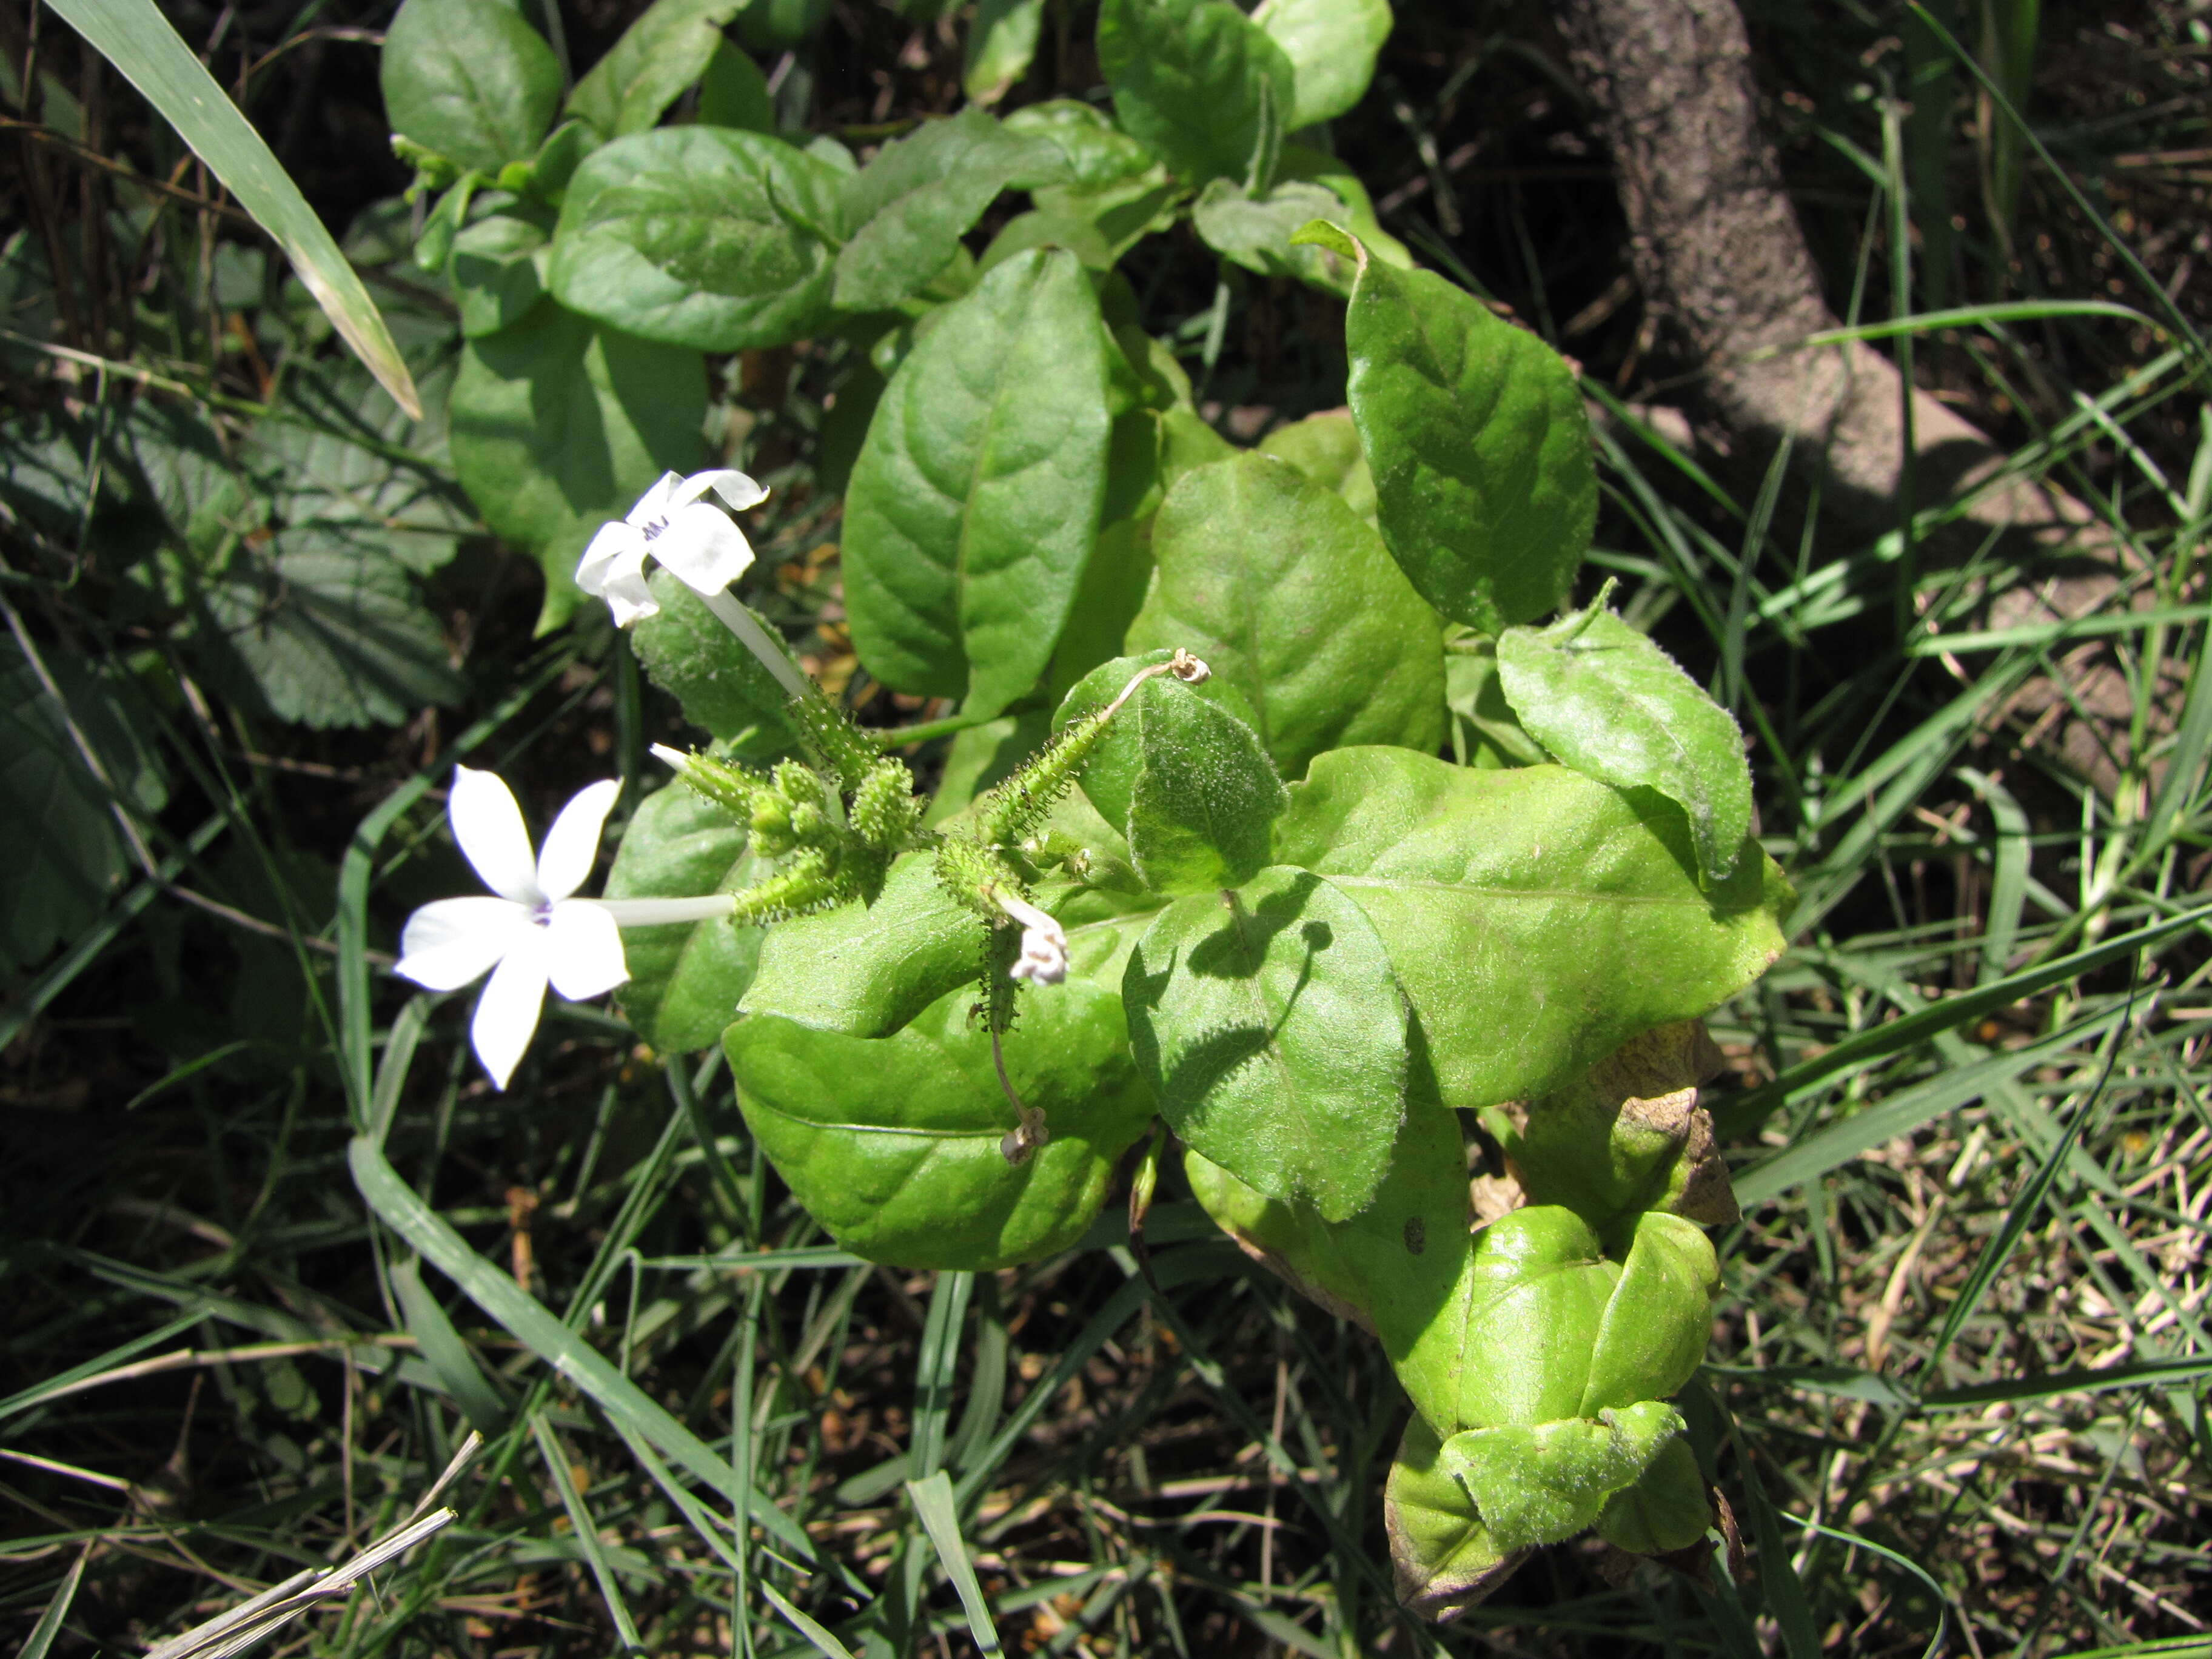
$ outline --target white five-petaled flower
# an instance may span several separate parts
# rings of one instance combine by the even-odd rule
[[[649,556],[705,598],[720,594],[751,565],[754,556],[749,542],[721,509],[705,498],[711,494],[733,511],[752,508],[766,498],[769,491],[744,473],[719,468],[684,477],[669,471],[641,497],[623,521],[605,524],[586,548],[574,577],[584,592],[606,599],[617,626],[624,627],[659,611],[644,575]]]
[[[620,790],[613,780],[591,785],[574,797],[559,814],[535,858],[515,799],[501,780],[488,771],[458,767],[447,812],[457,843],[492,894],[441,900],[417,908],[405,925],[395,972],[434,992],[453,991],[490,972],[471,1024],[474,1049],[495,1085],[503,1091],[537,1027],[547,985],[573,1001],[611,991],[629,976],[618,927],[692,921],[730,913],[731,896],[614,901],[574,897],[594,864],[604,822]]]
[[[1054,917],[1016,896],[994,888],[990,896],[1001,909],[1024,927],[1019,957],[1009,970],[1011,977],[1042,984],[1060,984],[1065,980],[1068,969],[1068,943],[1063,928]]]

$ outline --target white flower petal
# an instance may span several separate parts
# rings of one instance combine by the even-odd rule
[[[752,564],[755,555],[744,535],[719,508],[701,502],[678,509],[669,526],[652,544],[653,556],[696,591],[706,595],[722,592]]]
[[[556,902],[568,897],[587,878],[596,858],[604,821],[619,793],[620,785],[611,779],[592,784],[577,793],[563,808],[547,835],[536,865],[537,888],[547,898]]]
[[[747,475],[731,469],[716,469],[696,473],[684,479],[670,498],[669,505],[672,509],[699,500],[711,491],[732,511],[743,511],[756,506],[767,498],[770,491]]]
[[[437,901],[416,909],[403,930],[400,957],[393,971],[432,991],[451,991],[473,981],[494,967],[532,926],[528,908],[504,898],[481,895]]]
[[[1029,980],[1039,984],[1056,985],[1065,981],[1069,967],[1066,936],[1055,922],[1050,928],[1030,927],[1024,930],[1019,957],[1009,971],[1012,978]]]
[[[647,544],[641,530],[629,523],[611,521],[602,525],[587,545],[574,572],[574,580],[586,592],[596,596],[603,593],[610,579],[628,565],[641,569]]]
[[[536,879],[536,864],[518,805],[504,781],[490,772],[459,766],[449,800],[448,817],[456,841],[477,872],[494,892],[519,903],[533,904],[542,897]]]
[[[592,902],[571,902],[555,905],[547,930],[547,948],[551,984],[565,999],[578,1000],[596,997],[624,982],[629,976],[618,927],[614,915]]]
[[[660,608],[647,581],[643,558],[624,566],[610,574],[600,593],[608,605],[614,626],[626,629],[642,620],[658,614]]]
[[[548,977],[547,954],[534,939],[506,956],[491,976],[477,1002],[471,1025],[472,1042],[479,1059],[495,1086],[503,1091],[531,1040],[538,1021]]]
[[[665,518],[669,513],[675,491],[684,483],[682,476],[673,471],[665,472],[638,501],[625,518],[629,526],[641,528]]]

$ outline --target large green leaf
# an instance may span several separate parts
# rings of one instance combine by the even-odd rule
[[[1588,424],[1574,377],[1559,355],[1536,336],[1496,316],[1475,297],[1430,272],[1402,270],[1365,255],[1346,316],[1349,401],[1376,483],[1382,538],[1416,586],[1443,615],[1490,634],[1549,613],[1565,600],[1595,520],[1596,486]]]
[[[951,119],[927,122],[912,135],[884,147],[850,187],[849,217],[856,228],[836,258],[833,300],[841,308],[880,310],[921,289],[961,252],[961,239],[1016,175],[1058,153],[1004,127],[982,108],[971,105]]]
[[[1170,1125],[1187,1145],[1270,1199],[1307,1198],[1323,1221],[1343,1221],[1367,1206],[1384,1176],[1404,1112],[1408,1059],[1404,1012],[1380,938],[1347,897],[1307,872],[1274,867],[1236,892],[1182,897],[1153,919],[1130,958],[1123,986],[1133,1048]]]
[[[1108,468],[1107,338],[1091,283],[1073,253],[1031,252],[1006,261],[950,307],[901,364],[884,395],[854,473],[846,506],[842,564],[854,641],[864,665],[888,686],[913,693],[965,696],[965,712],[988,717],[1036,686],[1050,660],[1096,538]]]
[[[32,966],[97,920],[131,862],[114,810],[136,817],[153,814],[167,803],[167,788],[157,757],[139,738],[121,702],[102,682],[70,656],[48,652],[45,659],[51,687],[10,636],[0,641],[0,833],[10,852],[0,879],[0,963],[14,969]]]
[[[1296,96],[1285,128],[1295,131],[1346,113],[1358,103],[1373,78],[1376,57],[1393,25],[1389,0],[1272,0],[1256,14],[1261,27],[1285,52],[1294,69]]]
[[[1376,519],[1373,478],[1360,448],[1357,431],[1347,408],[1323,411],[1273,430],[1255,447],[1261,452],[1287,461],[1317,483],[1340,495],[1357,515],[1372,526]]]
[[[380,73],[387,116],[398,133],[466,168],[495,177],[506,163],[527,161],[534,155],[560,100],[561,65],[550,46],[524,19],[519,8],[499,0],[405,0],[386,34]]]
[[[1465,1271],[1437,1322],[1445,1339],[1425,1345],[1418,1364],[1401,1368],[1401,1378],[1424,1417],[1434,1424],[1479,1427],[1547,1422],[1579,1416],[1597,1334],[1620,1279],[1620,1265],[1607,1260],[1595,1234],[1571,1212],[1557,1206],[1530,1206],[1511,1212],[1476,1232]]]
[[[1558,766],[1473,771],[1405,750],[1378,747],[1336,750],[1318,758],[1276,827],[1276,858],[1327,875],[1372,919],[1425,1033],[1445,1105],[1469,1109],[1550,1091],[1651,1026],[1701,1015],[1755,979],[1784,947],[1778,919],[1793,901],[1779,871],[1753,848],[1727,882],[1704,888],[1680,811],[1652,792],[1620,792]]]
[[[1444,686],[1440,621],[1391,562],[1375,532],[1338,495],[1275,457],[1247,453],[1185,473],[1170,489],[1153,526],[1154,586],[1127,637],[1130,651],[1180,645],[1194,652],[1251,703],[1261,738],[1285,776],[1298,777],[1322,751],[1349,744],[1389,743],[1433,752],[1443,740]]]
[[[683,93],[700,80],[723,41],[722,29],[743,8],[746,0],[655,0],[569,93],[567,111],[591,121],[605,137],[615,137],[649,130]]]
[[[1194,1195],[1219,1224],[1323,1307],[1357,1320],[1375,1333],[1395,1368],[1413,1378],[1447,1374],[1449,1364],[1426,1352],[1452,1341],[1451,1322],[1439,1317],[1461,1282],[1469,1252],[1469,1194],[1463,1138],[1455,1115],[1416,1108],[1409,1112],[1394,1146],[1388,1171],[1370,1202],[1341,1224],[1323,1221],[1309,1201],[1270,1200],[1194,1152],[1186,1151],[1185,1169]],[[1450,1400],[1415,1395],[1416,1410],[1448,1408]],[[1437,1425],[1448,1433],[1460,1425],[1444,1417]]]
[[[796,744],[798,729],[790,714],[791,697],[781,682],[687,585],[669,571],[655,569],[647,581],[660,610],[634,626],[631,638],[640,661],[658,685],[678,698],[688,719],[723,741],[750,736],[748,751],[789,748]],[[757,617],[763,633],[773,641],[778,637],[774,627]],[[803,672],[786,652],[794,672]]]
[[[414,416],[422,414],[414,384],[381,314],[319,216],[242,112],[234,105],[152,0],[49,0],[54,9],[131,82],[273,239],[341,337],[398,404]]]
[[[1268,863],[1272,823],[1286,805],[1286,793],[1253,728],[1216,702],[1178,692],[1185,688],[1162,686],[1132,711],[1139,728],[1139,767],[1131,788],[1127,834],[1137,872],[1149,888],[1166,893],[1210,892],[1249,881]]]
[[[623,1012],[641,1036],[663,1053],[684,1053],[711,1047],[734,1017],[738,1002],[751,981],[763,931],[717,918],[696,922],[623,929],[623,941],[629,979],[616,994]],[[726,812],[678,781],[664,787],[641,802],[627,826],[603,890],[606,898],[686,897],[738,890],[767,874],[766,867],[746,854],[746,830]]]
[[[1104,0],[1100,10],[1097,39],[1099,61],[1113,89],[1115,110],[1126,131],[1154,150],[1189,185],[1224,176],[1264,189],[1271,183],[1282,133],[1296,100],[1293,64],[1278,44],[1227,0]]]
[[[873,905],[855,902],[779,923],[768,931],[753,981],[742,1002],[744,1015],[779,1015],[795,1024],[870,1038],[890,1036],[957,987],[981,979],[985,943],[983,925],[948,895],[934,873],[931,854],[908,854],[894,864]]]
[[[1441,1466],[1441,1437],[1418,1413],[1409,1419],[1385,1485],[1384,1517],[1399,1596],[1409,1611],[1440,1622],[1485,1598],[1514,1571],[1526,1551],[1505,1551],[1492,1538],[1461,1481]]]
[[[562,621],[578,600],[572,569],[586,540],[600,521],[622,516],[664,471],[694,471],[702,459],[707,380],[699,354],[593,326],[589,320],[547,301],[507,329],[468,342],[451,400],[451,449],[455,472],[489,527],[505,540],[537,554],[546,567],[545,622]]]
[[[1674,1408],[1655,1401],[1595,1419],[1474,1429],[1451,1437],[1443,1444],[1442,1467],[1464,1482],[1496,1547],[1508,1550],[1564,1540],[1596,1522],[1612,1496],[1634,1486],[1666,1446],[1684,1433],[1683,1419]]]
[[[277,718],[322,727],[404,723],[429,705],[457,702],[462,689],[437,620],[422,604],[408,571],[388,555],[313,527],[281,532],[268,547],[248,550],[201,589],[205,621],[197,643],[222,648],[260,698]]]
[[[1508,629],[1497,641],[1497,658],[1503,689],[1522,726],[1562,763],[1618,787],[1652,787],[1680,805],[1687,816],[1700,866],[1710,879],[1723,879],[1733,868],[1753,825],[1753,789],[1741,735],[1734,720],[1648,637],[1608,611],[1595,611],[1541,629]]]
[[[832,163],[761,133],[696,126],[659,129],[616,140],[587,156],[568,185],[548,275],[555,293],[567,307],[646,338],[717,351],[782,345],[811,334],[827,320],[834,257],[842,233],[843,197],[851,179]]]
[[[1137,778],[1145,758],[1141,712],[1155,697],[1195,697],[1217,705],[1244,726],[1256,729],[1256,718],[1249,701],[1233,683],[1217,672],[1196,685],[1168,684],[1158,676],[1139,686],[1096,744],[1080,774],[1080,789],[1102,817],[1118,831],[1126,831]],[[1115,658],[1091,670],[1068,691],[1051,720],[1054,732],[1109,704],[1140,670],[1170,661],[1171,647],[1146,653]]]
[[[848,1250],[903,1267],[985,1270],[1024,1262],[1071,1247],[1097,1214],[1119,1157],[1153,1114],[1150,1096],[1131,1060],[1119,999],[1111,990],[1073,980],[1024,994],[1018,1024],[1002,1040],[1006,1077],[1024,1104],[1043,1112],[1050,1139],[1019,1166],[1008,1164],[1000,1144],[1018,1121],[996,1076],[989,1034],[969,1019],[970,998],[963,991],[942,999],[896,1036],[873,1041],[810,1028],[786,1019],[750,1015],[730,1028],[726,1042],[748,1124],[797,1197]]]

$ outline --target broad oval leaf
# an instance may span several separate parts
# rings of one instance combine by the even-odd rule
[[[1384,1518],[1399,1595],[1406,1607],[1419,1616],[1442,1622],[1486,1598],[1516,1570],[1528,1552],[1504,1550],[1492,1537],[1459,1479],[1441,1466],[1442,1438],[1418,1413],[1408,1421],[1385,1485]]]
[[[1284,52],[1295,70],[1295,100],[1285,127],[1293,131],[1336,118],[1350,111],[1364,94],[1373,77],[1377,55],[1391,28],[1393,21],[1389,0],[1273,0],[1258,14],[1261,28]]]
[[[621,137],[651,129],[672,104],[702,76],[723,41],[722,28],[743,9],[746,0],[655,0],[577,83],[568,97],[567,110],[588,120],[606,137]]]
[[[1261,452],[1285,460],[1319,483],[1340,495],[1354,513],[1371,526],[1376,519],[1373,478],[1359,446],[1357,431],[1348,408],[1322,411],[1273,430],[1255,447]]]
[[[1149,888],[1165,893],[1207,892],[1249,882],[1268,863],[1272,823],[1285,806],[1286,793],[1255,733],[1218,704],[1179,692],[1186,688],[1162,686],[1119,718],[1133,714],[1139,729],[1139,764],[1131,793],[1127,832],[1135,869]]]
[[[620,1008],[642,1038],[665,1054],[683,1054],[711,1047],[734,1017],[738,1000],[750,983],[763,931],[717,918],[697,922],[624,928],[622,938],[629,978],[616,993]],[[766,874],[766,868],[746,853],[746,831],[729,813],[677,781],[645,798],[629,820],[603,890],[605,898],[687,897],[738,890]]]
[[[883,309],[925,288],[961,251],[961,239],[1011,181],[1042,153],[1049,157],[1058,153],[1007,130],[983,109],[972,105],[951,119],[927,122],[915,133],[884,147],[850,186],[849,220],[857,228],[837,256],[833,297],[837,307],[857,310]]]
[[[1466,1484],[1494,1544],[1507,1551],[1569,1539],[1597,1522],[1609,1498],[1635,1485],[1666,1447],[1685,1433],[1684,1419],[1674,1408],[1655,1401],[1595,1419],[1573,1419],[1534,1425],[1512,1425],[1467,1431],[1443,1442],[1441,1465]]]
[[[648,339],[716,351],[783,345],[816,331],[827,319],[830,289],[849,177],[835,165],[763,134],[712,127],[663,128],[616,140],[587,156],[568,185],[550,259],[550,283],[564,306]]]
[[[621,517],[664,471],[694,471],[702,458],[707,380],[700,355],[602,328],[550,301],[543,301],[516,324],[467,343],[450,404],[450,446],[455,473],[489,527],[504,540],[537,554],[546,567],[545,623],[563,620],[579,599],[572,572],[585,538],[605,520]]]
[[[1442,623],[1390,561],[1375,532],[1338,495],[1274,456],[1247,453],[1188,471],[1170,487],[1153,526],[1154,586],[1128,634],[1127,649],[1184,646],[1243,693],[1255,714],[1255,727],[1282,775],[1296,779],[1322,751],[1349,744],[1389,743],[1434,752],[1445,736]]]
[[[1051,659],[1096,538],[1108,468],[1107,338],[1091,283],[1073,254],[1032,251],[994,269],[967,297],[951,304],[898,368],[879,404],[854,472],[845,511],[842,568],[854,640],[861,660],[878,678],[899,691],[964,696],[964,712],[988,717],[1036,686]]]
[[[935,876],[931,854],[917,852],[895,861],[873,905],[855,902],[778,923],[767,932],[755,977],[740,1006],[743,1014],[779,1015],[796,1024],[871,1038],[893,1035],[941,997],[980,976],[985,945],[983,926],[949,896]]]
[[[1165,684],[1159,676],[1140,686],[1099,738],[1080,774],[1080,790],[1109,825],[1125,834],[1139,773],[1145,762],[1144,726],[1140,719],[1130,718],[1156,697],[1197,698],[1215,705],[1249,729],[1257,724],[1250,703],[1233,684],[1217,672],[1196,685]],[[1112,702],[1139,671],[1170,661],[1173,649],[1163,648],[1143,653],[1115,658],[1091,671],[1068,692],[1051,720],[1054,732]]]
[[[1103,0],[1098,18],[1097,50],[1121,125],[1192,185],[1224,176],[1264,189],[1271,181],[1282,134],[1296,100],[1294,70],[1279,46],[1227,0]]]
[[[669,571],[656,568],[647,580],[659,611],[634,625],[630,636],[640,663],[658,685],[677,697],[688,719],[722,741],[749,738],[743,747],[748,754],[789,749],[797,744],[798,728],[789,714],[791,696],[776,678],[688,586]],[[757,616],[763,634],[773,641],[780,637],[775,627]]]
[[[1386,942],[1399,981],[1425,1033],[1444,1105],[1473,1109],[1553,1091],[1650,1027],[1703,1014],[1756,979],[1784,945],[1779,922],[1793,899],[1778,868],[1753,848],[1727,883],[1702,887],[1680,813],[1650,791],[1620,792],[1558,766],[1474,771],[1401,748],[1338,750],[1318,758],[1276,827],[1275,857],[1326,875],[1361,907]]]
[[[1640,1216],[1618,1283],[1595,1333],[1578,1415],[1585,1417],[1670,1396],[1686,1385],[1705,1355],[1711,1333],[1712,1304],[1721,1287],[1717,1256],[1705,1231],[1682,1217],[1653,1212]]]
[[[514,6],[497,0],[406,0],[386,34],[380,70],[387,116],[398,133],[467,168],[494,176],[507,162],[528,161],[535,153],[559,102],[562,71],[555,52]]]
[[[1382,536],[1415,586],[1443,615],[1490,634],[1549,613],[1565,601],[1594,527],[1597,488],[1587,419],[1574,378],[1559,356],[1536,336],[1494,315],[1475,297],[1430,272],[1400,270],[1366,256],[1347,309],[1348,399],[1376,483]]]
[[[1097,189],[1145,173],[1157,166],[1157,158],[1141,143],[1121,131],[1106,112],[1075,99],[1055,99],[1024,107],[1006,116],[1004,127],[1030,141],[1031,167],[1013,180],[1015,187],[1033,191],[1049,188]]]
[[[494,213],[456,234],[447,268],[459,304],[462,335],[471,338],[496,332],[524,318],[544,294],[543,275],[550,237],[548,228],[517,214]]]
[[[1753,793],[1741,734],[1732,718],[1649,638],[1609,611],[1594,611],[1541,629],[1511,628],[1498,638],[1497,658],[1503,689],[1522,726],[1559,761],[1594,778],[1621,787],[1651,787],[1681,805],[1687,817],[1700,868],[1710,880],[1723,880],[1734,868],[1752,828]]]
[[[995,102],[1027,73],[1039,43],[1045,0],[981,0],[968,31],[963,52],[963,89],[971,101],[983,106]]]
[[[1439,1427],[1483,1427],[1546,1422],[1577,1416],[1588,1380],[1592,1351],[1621,1270],[1605,1257],[1595,1233],[1569,1210],[1541,1205],[1512,1211],[1475,1233],[1466,1267],[1417,1362],[1401,1368],[1401,1378],[1423,1417]]]
[[[1273,867],[1237,891],[1179,898],[1151,923],[1129,959],[1123,989],[1133,1048],[1170,1124],[1186,1144],[1269,1199],[1308,1199],[1323,1221],[1343,1221],[1368,1206],[1385,1175],[1404,1113],[1408,1060],[1405,1018],[1382,944],[1354,903],[1310,872]]]
[[[730,1028],[725,1041],[747,1123],[796,1196],[848,1250],[903,1267],[985,1270],[1035,1260],[1073,1246],[1097,1216],[1119,1158],[1152,1116],[1152,1099],[1131,1060],[1118,997],[1111,991],[1073,979],[1024,998],[1019,1021],[1001,1043],[1008,1081],[1026,1105],[1042,1110],[1051,1138],[1022,1165],[1009,1165],[999,1146],[1017,1120],[996,1076],[989,1034],[969,1021],[966,994],[945,997],[895,1036],[872,1040],[810,1028],[786,1019],[750,1015]]]

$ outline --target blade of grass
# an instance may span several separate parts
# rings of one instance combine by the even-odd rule
[[[411,1258],[395,1265],[388,1276],[407,1326],[423,1359],[451,1394],[472,1427],[483,1435],[495,1436],[504,1431],[510,1415],[509,1406],[484,1375],[474,1355],[437,1301],[422,1283],[418,1262]]]
[[[96,1545],[88,1542],[78,1555],[41,1614],[27,1641],[19,1651],[18,1659],[45,1659],[73,1603],[87,1563]]]
[[[422,418],[422,406],[410,374],[377,307],[323,222],[242,112],[233,104],[151,0],[48,0],[49,4],[133,83],[276,242],[334,327],[382,386],[412,419]]]
[[[925,1479],[939,1471],[944,1462],[945,1440],[949,1422],[959,1341],[975,1281],[972,1272],[940,1272],[933,1290],[917,1358],[916,1392],[912,1441],[914,1479]]]
[[[544,1413],[533,1416],[530,1425],[542,1457],[571,1524],[572,1532],[582,1549],[624,1652],[636,1653],[643,1645],[615,1574],[608,1561],[597,1523],[575,1483],[568,1459]]]
[[[617,1419],[632,1427],[673,1461],[739,1508],[740,1511],[807,1561],[816,1553],[804,1531],[765,1497],[741,1485],[728,1464],[506,1274],[479,1255],[399,1177],[373,1145],[357,1137],[349,1148],[349,1161],[356,1185],[373,1210],[405,1241],[457,1285],[477,1305]]]
[[[922,1480],[908,1481],[905,1487],[947,1577],[958,1594],[971,1632],[981,1652],[988,1656],[1004,1650],[962,1535],[950,1477],[940,1468]]]
[[[759,1584],[763,1598],[809,1643],[827,1659],[856,1659],[852,1652],[828,1630],[793,1604],[771,1584],[763,1580]]]

